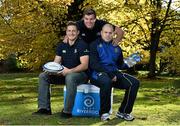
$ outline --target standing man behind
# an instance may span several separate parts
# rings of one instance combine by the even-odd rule
[[[58,75],[50,75],[44,72],[39,75],[39,79],[38,100],[38,111],[32,114],[45,115],[51,115],[50,96],[50,84],[61,84],[65,82],[66,86],[66,96],[65,105],[63,110],[61,114],[62,117],[66,117],[67,118],[72,116],[72,109],[74,105],[75,96],[76,96],[77,85],[84,83],[87,81],[87,76],[85,72],[88,68],[89,56],[88,46],[83,40],[78,38],[79,32],[78,28],[76,23],[72,22],[70,22],[67,26],[66,33],[67,39],[68,37],[68,41],[67,43],[63,43],[63,42],[58,45],[56,55],[54,61],[54,62],[59,63],[64,66],[64,70]]]
[[[77,24],[79,28],[80,32],[80,36],[83,40],[89,44],[93,41],[95,41],[99,36],[100,38],[100,31],[102,30],[103,24],[104,26],[107,22],[102,20],[98,20],[96,17],[96,12],[91,8],[86,8],[83,13],[83,16],[82,20],[77,21]],[[113,44],[116,45],[118,45],[119,42],[122,41],[123,35],[124,35],[124,31],[120,28],[116,26],[112,26],[116,29],[114,31],[114,35],[116,35],[116,36],[113,40]],[[67,42],[67,37],[65,37],[64,42]]]
[[[114,29],[112,25],[108,24],[105,24],[102,29],[101,34],[101,38],[99,38],[90,44],[90,67],[92,71],[91,74],[91,83],[99,87],[100,89],[100,110],[101,120],[109,120],[110,116],[109,112],[111,107],[111,89],[112,87],[120,89],[125,89],[125,95],[121,105],[116,115],[119,118],[126,119],[124,120],[130,121],[134,119],[134,117],[130,114],[132,111],[133,106],[135,101],[139,86],[139,81],[135,78],[132,76],[125,73],[123,73],[119,70],[126,66],[123,61],[123,57],[121,49],[119,46],[113,46],[112,42]]]

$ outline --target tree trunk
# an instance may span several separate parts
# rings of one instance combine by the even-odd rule
[[[159,33],[156,33],[152,35],[153,39],[152,37],[151,44],[150,54],[149,67],[149,72],[148,77],[151,78],[155,78],[156,76],[156,72],[155,74],[156,68],[156,55],[158,47],[160,35]]]
[[[81,19],[82,18],[82,14],[83,12],[79,7],[83,2],[85,0],[74,0],[73,4],[72,2],[70,6],[68,6],[68,11],[67,20],[76,21]]]
[[[151,42],[150,53],[149,68],[149,72],[148,77],[151,78],[155,78],[156,76],[155,72],[156,70],[156,55],[158,47],[160,37],[160,33],[161,33],[158,28],[160,20],[158,19],[160,18],[155,18],[151,21],[153,21],[152,25],[151,38]]]
[[[165,16],[161,24],[160,17],[158,15],[161,11],[162,4],[161,2],[163,1],[159,0],[153,0],[153,3],[156,8],[156,11],[152,12],[152,21],[151,38],[151,44],[150,53],[149,68],[149,72],[148,77],[151,78],[155,78],[156,76],[156,72],[155,74],[156,68],[156,55],[157,51],[160,38],[160,36],[165,26],[170,8],[170,7],[172,0],[169,0]]]
[[[152,12],[152,23],[151,34],[151,38],[150,43],[151,41],[150,49],[150,53],[149,68],[149,72],[148,77],[151,78],[155,78],[156,76],[155,72],[156,70],[156,55],[158,47],[160,36],[161,31],[160,33],[161,26],[160,28],[161,24],[160,23],[160,17],[158,15],[161,11],[161,4],[162,6],[161,0],[153,0],[152,3],[156,9],[153,11]]]

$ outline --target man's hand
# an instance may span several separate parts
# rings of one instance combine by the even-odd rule
[[[65,35],[63,41],[65,43],[69,42],[68,41],[68,39],[67,35]]]
[[[114,82],[116,82],[117,81],[117,77],[116,76],[111,80]]]
[[[64,67],[63,71],[60,73],[61,75],[65,76],[70,73],[72,73],[72,70],[67,68],[68,67]]]
[[[112,43],[114,46],[118,46],[119,44],[119,42],[123,41],[118,39],[120,38],[114,38],[112,42]]]
[[[114,46],[116,46],[120,43],[118,42],[121,42],[124,35],[124,31],[120,28],[116,26],[115,29],[114,33],[115,37],[113,40],[113,42],[112,42]]]

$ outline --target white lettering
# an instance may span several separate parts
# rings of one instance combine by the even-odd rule
[[[90,114],[99,114],[99,111],[95,110],[87,110],[77,109],[78,114],[79,113]]]

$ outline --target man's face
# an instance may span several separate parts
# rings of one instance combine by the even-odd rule
[[[91,14],[93,15],[84,15],[83,19],[84,21],[85,26],[89,29],[92,29],[94,27],[96,19],[95,15]]]
[[[104,26],[101,32],[101,36],[104,41],[108,42],[112,40],[113,38],[113,28],[106,26]]]
[[[76,39],[78,36],[79,32],[76,27],[77,26],[71,25],[69,26],[68,26],[66,30],[66,34],[69,40],[72,41],[76,40]]]

